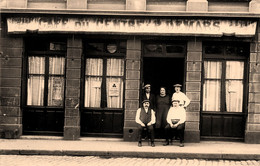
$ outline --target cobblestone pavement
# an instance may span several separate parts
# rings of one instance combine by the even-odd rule
[[[227,160],[211,160],[189,159],[166,159],[162,158],[158,159],[144,158],[128,158],[124,157],[120,158],[105,158],[93,156],[85,156],[81,157],[77,156],[48,156],[40,155],[42,156],[30,155],[32,156],[26,155],[0,155],[0,166],[166,166],[170,165],[181,166],[260,166],[260,161],[252,160],[241,161]]]

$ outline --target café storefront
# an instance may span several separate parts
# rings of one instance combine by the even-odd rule
[[[172,84],[179,83],[183,84],[183,90],[191,100],[191,104],[187,109],[187,118],[185,134],[186,141],[197,142],[204,138],[244,140],[248,114],[250,74],[250,46],[254,42],[257,28],[257,20],[230,18],[206,18],[202,17],[194,18],[159,16],[147,17],[141,16],[137,17],[125,16],[66,16],[60,15],[28,16],[6,16],[6,30],[8,36],[22,39],[23,54],[21,72],[21,104],[22,116],[20,134],[63,135],[65,139],[75,139],[86,136],[120,137],[127,141],[136,139],[135,112],[139,106],[143,83],[151,83],[153,93],[158,94],[160,86],[166,86],[170,96],[173,92]]]

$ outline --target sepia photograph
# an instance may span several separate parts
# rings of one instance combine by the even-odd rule
[[[260,0],[0,0],[0,166],[152,166],[260,166]]]

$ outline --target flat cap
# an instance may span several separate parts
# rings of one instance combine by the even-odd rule
[[[142,103],[149,102],[150,104],[150,101],[146,99],[147,100],[143,100]]]
[[[172,86],[176,87],[182,87],[182,85],[180,84],[176,84]]]
[[[172,99],[172,102],[180,102],[180,100],[174,99]]]
[[[144,87],[144,88],[151,87],[151,85],[150,84],[146,84]]]

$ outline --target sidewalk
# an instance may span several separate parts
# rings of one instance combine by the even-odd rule
[[[93,156],[116,157],[131,157],[154,158],[173,158],[196,159],[201,159],[224,160],[228,159],[237,160],[235,159],[244,160],[260,160],[260,144],[247,144],[239,142],[230,142],[208,141],[202,141],[199,143],[185,143],[185,147],[179,147],[179,142],[173,142],[173,145],[167,146],[163,146],[163,142],[155,142],[155,147],[148,146],[148,142],[143,142],[143,147],[138,147],[136,142],[126,142],[121,139],[111,138],[88,138],[84,137],[76,141],[71,141],[63,140],[62,137],[34,136],[24,136],[20,139],[0,139],[0,155],[60,155],[83,156]]]

